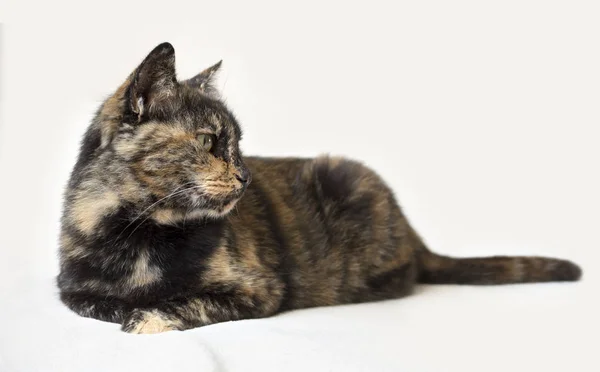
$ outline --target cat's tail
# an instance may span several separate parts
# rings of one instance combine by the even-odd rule
[[[436,254],[423,246],[418,252],[419,269],[419,282],[434,284],[463,284],[486,285],[563,281],[578,281],[582,274],[581,268],[574,263],[566,260],[543,257],[516,257],[500,256],[469,258],[455,258]]]

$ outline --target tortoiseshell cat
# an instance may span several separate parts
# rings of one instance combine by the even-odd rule
[[[62,302],[82,316],[120,323],[124,332],[149,333],[186,329],[230,320],[267,317],[285,310],[398,298],[409,294],[417,283],[493,284],[579,280],[581,268],[569,261],[539,257],[450,258],[432,253],[408,224],[391,191],[373,171],[354,161],[324,156],[316,159],[243,157],[237,145],[242,136],[237,121],[217,95],[210,81],[220,62],[187,81],[176,81],[174,48],[166,42],[156,47],[116,92],[103,103],[86,134],[66,192],[60,243],[61,272],[58,278]]]

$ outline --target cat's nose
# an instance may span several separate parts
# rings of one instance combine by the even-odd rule
[[[251,172],[247,169],[240,169],[236,175],[237,180],[245,187],[251,182]]]

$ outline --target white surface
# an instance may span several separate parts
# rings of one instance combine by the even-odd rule
[[[512,286],[490,288],[456,287],[422,287],[417,294],[403,300],[298,311],[267,319],[223,323],[189,331],[150,335],[132,335],[119,332],[117,325],[81,318],[66,311],[52,295],[53,288],[47,284],[22,286],[0,310],[0,314],[9,321],[3,325],[3,336],[0,340],[0,371],[78,372],[83,371],[114,372],[129,371],[302,371],[386,372],[394,371],[598,371],[598,360],[590,358],[599,346],[592,341],[582,342],[580,338],[587,333],[594,334],[588,322],[598,315],[591,306],[594,300],[588,295],[595,290],[588,281],[577,285],[563,284]]]
[[[600,261],[600,166],[600,14],[598,1],[423,1],[406,3],[370,1],[363,8],[343,2],[303,2],[293,8],[281,2],[209,2],[145,1],[86,3],[62,0],[38,2],[7,0],[0,3],[2,28],[0,100],[0,371],[98,371],[141,370],[252,371],[312,370],[335,371],[475,371],[490,370],[597,371],[598,302]],[[97,103],[112,91],[157,43],[164,41],[175,44],[180,78],[189,77],[223,57],[224,62],[220,85],[246,131],[242,145],[247,154],[307,156],[327,152],[358,158],[375,168],[394,187],[409,218],[434,250],[455,255],[542,254],[573,259],[584,267],[584,282],[572,285],[539,285],[497,288],[433,287],[402,301],[295,312],[271,319],[230,323],[182,333],[138,337],[121,334],[116,326],[75,317],[56,301],[52,279],[57,270],[56,245],[62,190],[77,153],[78,142]]]

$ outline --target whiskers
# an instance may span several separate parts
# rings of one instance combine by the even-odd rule
[[[127,229],[131,226],[145,214],[160,203],[172,198],[178,195],[187,191],[200,188],[202,186],[194,186],[186,188],[182,190],[180,189],[194,182],[188,182],[181,185],[175,189],[168,195],[160,199],[152,204],[137,215],[119,234],[114,240],[114,242],[118,241],[118,240]],[[151,214],[150,214],[140,222],[133,230],[129,235],[127,239],[149,218],[150,218]]]

